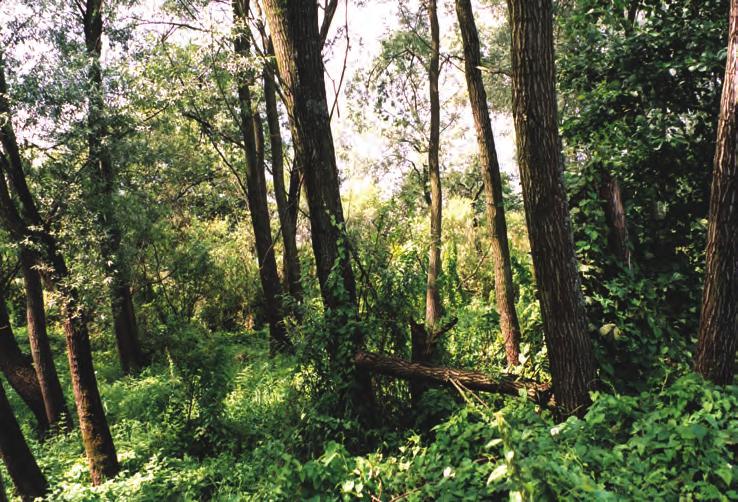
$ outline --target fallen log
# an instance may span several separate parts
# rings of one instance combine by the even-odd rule
[[[404,379],[425,381],[434,384],[465,388],[471,390],[489,392],[517,396],[524,390],[529,399],[535,403],[547,407],[553,406],[551,385],[512,375],[504,375],[494,378],[479,372],[445,367],[432,366],[426,363],[412,362],[395,357],[360,351],[355,354],[354,361],[357,367],[381,374]]]

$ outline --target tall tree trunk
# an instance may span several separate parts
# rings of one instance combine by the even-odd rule
[[[519,364],[519,349],[521,333],[515,306],[515,297],[505,215],[500,167],[497,156],[481,70],[481,60],[479,39],[470,0],[456,0],[456,10],[461,32],[464,52],[466,81],[477,135],[481,173],[485,188],[487,221],[491,238],[491,254],[494,266],[496,302],[500,318],[500,327],[505,343],[507,362],[510,367]]]
[[[72,421],[58,376],[46,328],[46,319],[42,284],[39,272],[34,268],[35,262],[32,251],[23,248],[20,253],[21,265],[26,292],[27,329],[32,358],[41,392],[46,416],[50,424],[70,431],[72,427]]]
[[[49,424],[44,406],[44,402],[38,380],[30,358],[21,352],[13,333],[2,289],[0,291],[0,368],[11,386],[28,406],[36,418],[38,430],[42,438],[48,430]]]
[[[23,170],[20,153],[11,120],[6,120],[0,129],[0,141],[6,153],[0,157],[2,168],[9,176],[16,196],[21,202],[22,213],[18,214],[9,193],[4,176],[0,176],[0,207],[6,228],[16,243],[22,246],[27,240],[32,242],[44,252],[38,256],[39,265],[48,271],[49,279],[53,283],[60,298],[60,308],[63,321],[71,376],[78,416],[93,483],[98,484],[118,473],[119,467],[112,438],[105,416],[93,366],[86,315],[77,290],[68,284],[69,272],[54,236],[49,231],[41,218],[27,184]],[[3,62],[0,57],[0,114],[11,116],[5,79]]]
[[[270,346],[273,353],[277,351],[289,351],[292,347],[286,332],[284,322],[281,296],[282,290],[279,282],[272,238],[266,188],[263,149],[263,131],[260,117],[253,111],[249,86],[253,82],[253,77],[248,70],[240,70],[237,75],[240,128],[246,159],[247,197],[256,244],[261,284],[265,299],[265,310],[270,329]],[[244,59],[248,58],[250,53],[248,27],[249,0],[233,0],[232,4],[236,34],[234,40],[234,49],[237,56]]]
[[[264,4],[273,41],[291,126],[296,162],[304,176],[311,223],[312,241],[321,291],[324,304],[337,326],[344,327],[354,321],[357,315],[355,278],[352,270],[340,195],[339,180],[326,96],[318,21],[317,3],[306,0],[286,2],[282,0],[265,0]],[[352,329],[348,339],[339,339],[340,332],[334,333],[328,344],[328,350],[333,362],[347,372],[351,388],[349,397],[358,412],[369,412],[372,399],[370,375],[366,370],[355,370],[350,357],[364,343],[360,329]]]
[[[283,146],[277,104],[275,83],[273,73],[274,69],[265,65],[263,73],[264,93],[267,122],[269,130],[272,168],[275,196],[277,204],[284,247],[283,264],[283,275],[285,285],[291,296],[298,302],[302,302],[303,294],[301,282],[301,273],[296,240],[296,216],[289,208],[290,201],[296,204],[296,200],[289,201],[284,179],[284,159]],[[266,43],[268,56],[273,56],[273,45],[271,39],[267,38]]]
[[[732,384],[735,369],[736,347],[738,343],[738,168],[736,164],[738,95],[738,0],[731,0],[729,28],[728,56],[722,94],[711,192],[706,259],[705,275],[695,370],[717,384]]]
[[[551,0],[508,0],[512,32],[512,75],[513,109],[520,174],[529,236],[555,395],[563,414],[583,414],[590,403],[589,392],[594,386],[596,374],[592,345],[587,330],[587,323],[572,235],[563,175],[557,118]]]
[[[45,495],[48,489],[47,482],[26,442],[6,395],[2,384],[0,384],[0,453],[19,496],[24,500],[31,500]]]
[[[442,308],[438,284],[438,277],[441,269],[442,217],[442,196],[439,160],[440,114],[439,93],[438,85],[439,77],[439,61],[440,39],[436,0],[427,0],[427,6],[431,32],[431,50],[429,70],[430,128],[428,159],[429,178],[431,195],[430,216],[430,242],[426,297],[426,310],[425,321],[427,329],[431,333],[435,330],[442,315]]]
[[[115,176],[111,154],[107,145],[108,133],[105,118],[104,92],[102,80],[101,55],[103,24],[102,12],[103,0],[87,0],[84,21],[84,31],[86,48],[90,66],[88,76],[89,89],[88,94],[88,140],[89,150],[88,167],[94,182],[94,200],[96,204],[97,218],[104,235],[101,240],[101,250],[106,273],[111,280],[110,293],[113,323],[122,370],[126,373],[140,369],[143,365],[143,358],[138,339],[138,330],[132,301],[129,270],[122,257],[121,248],[121,232],[115,215],[114,202]]]
[[[439,77],[440,37],[437,13],[437,0],[426,0],[426,7],[428,12],[431,35],[431,49],[429,69],[430,132],[428,150],[428,176],[430,187],[430,233],[429,256],[427,273],[425,327],[411,323],[412,362],[431,363],[437,339],[438,324],[442,316],[442,305],[438,285],[438,279],[441,269],[442,223],[442,194],[439,159],[440,128]],[[409,385],[412,401],[417,404],[428,386],[426,382],[419,380],[411,380]]]

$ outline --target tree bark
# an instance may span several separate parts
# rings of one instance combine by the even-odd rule
[[[619,183],[607,170],[602,172],[599,193],[602,203],[608,229],[608,242],[612,256],[621,264],[625,267],[631,269],[631,253],[624,204],[623,205],[622,192]]]
[[[430,228],[429,256],[427,272],[425,326],[411,323],[412,362],[428,363],[432,360],[437,338],[438,324],[442,316],[442,304],[438,284],[438,280],[442,265],[441,258],[442,234],[442,192],[439,161],[440,125],[440,109],[438,84],[440,69],[439,59],[440,55],[440,38],[436,0],[427,0],[425,5],[429,19],[431,38],[430,47],[431,51],[428,71],[429,85],[430,120],[430,131],[428,149],[428,177],[430,188],[430,204],[429,208]],[[416,404],[420,401],[427,387],[427,383],[421,380],[410,381],[411,400]]]
[[[738,343],[738,168],[736,164],[738,97],[738,0],[731,0],[729,31],[728,54],[721,102],[711,191],[705,274],[698,342],[695,364],[696,371],[717,384],[729,384],[733,382],[735,369],[736,348]]]
[[[0,208],[6,228],[15,242],[23,248],[28,240],[43,251],[36,257],[39,266],[48,271],[49,280],[55,287],[60,299],[60,308],[64,326],[71,377],[83,441],[89,464],[93,484],[99,484],[106,478],[113,477],[119,470],[115,449],[104,412],[95,376],[85,313],[76,289],[68,284],[69,272],[54,236],[49,231],[41,218],[27,184],[11,120],[6,120],[0,129],[0,141],[6,153],[0,157],[2,169],[10,179],[16,196],[21,202],[22,213],[18,214],[9,193],[4,176],[0,176]],[[2,59],[0,57],[0,114],[11,117]]]
[[[515,294],[512,274],[499,161],[497,157],[487,101],[481,70],[480,43],[470,0],[456,0],[456,10],[461,32],[464,52],[466,80],[477,137],[481,173],[485,188],[487,221],[491,238],[491,254],[494,268],[496,301],[500,319],[500,329],[504,340],[508,366],[516,366],[519,362],[521,332],[515,306]]]
[[[354,359],[357,366],[373,372],[390,376],[407,379],[411,381],[420,381],[431,384],[465,388],[470,390],[491,392],[517,396],[524,390],[529,399],[538,404],[552,407],[550,386],[511,375],[504,375],[494,378],[479,372],[435,366],[425,363],[407,361],[399,358],[364,352],[358,352]]]
[[[47,482],[26,442],[3,388],[0,383],[0,453],[16,489],[18,495],[26,502],[45,495],[48,489]]]
[[[339,180],[326,96],[318,21],[317,3],[309,0],[284,1],[280,0],[265,0],[265,5],[291,126],[296,162],[304,175],[310,218],[312,241],[321,293],[325,307],[336,327],[344,328],[333,333],[327,346],[332,362],[347,372],[351,400],[355,410],[362,414],[371,412],[372,393],[370,375],[365,371],[355,371],[350,357],[364,343],[360,329],[350,329],[347,339],[339,339],[347,324],[351,324],[357,317],[355,277],[352,270],[340,195]]]
[[[587,331],[587,322],[574,248],[563,176],[557,117],[554,62],[552,0],[508,0],[512,34],[512,81],[513,109],[520,174],[529,236],[555,395],[563,414],[583,414],[590,403],[589,392],[595,384],[596,371],[591,341]]]
[[[301,280],[301,272],[296,241],[297,213],[290,210],[290,204],[298,204],[297,199],[289,200],[285,185],[284,174],[284,160],[283,145],[276,96],[276,89],[273,74],[274,69],[265,66],[263,74],[265,105],[268,128],[269,128],[272,169],[272,173],[284,247],[283,262],[283,276],[285,285],[290,294],[298,303],[302,301],[303,295]],[[268,56],[273,56],[273,45],[271,39],[267,38],[266,43]]]
[[[0,289],[0,367],[8,382],[30,409],[36,418],[39,434],[42,438],[49,429],[49,422],[47,418],[40,386],[31,359],[20,350],[12,330],[3,292]]]
[[[130,275],[127,265],[122,258],[121,245],[121,233],[115,213],[114,200],[115,174],[112,158],[107,143],[109,137],[105,120],[104,92],[102,79],[101,56],[103,24],[102,9],[104,0],[87,0],[84,18],[84,30],[86,49],[90,66],[88,72],[88,143],[89,147],[88,168],[93,181],[93,193],[91,197],[94,202],[97,219],[103,234],[101,241],[101,251],[106,274],[110,279],[110,296],[114,330],[122,369],[126,373],[138,370],[144,365],[144,360],[138,339],[138,330],[131,296]]]
[[[32,358],[40,388],[47,420],[53,426],[59,427],[63,430],[71,430],[72,426],[71,416],[68,410],[61,384],[59,380],[46,328],[46,319],[42,284],[39,272],[34,268],[35,262],[32,252],[23,248],[20,253],[21,265],[26,292],[26,302],[27,328]]]
[[[261,284],[265,299],[265,312],[270,328],[270,346],[273,353],[277,351],[289,351],[292,347],[286,332],[284,322],[281,296],[282,290],[279,282],[272,238],[265,180],[263,149],[263,131],[260,117],[253,111],[249,86],[254,78],[248,71],[239,71],[237,75],[240,127],[246,160],[247,197],[256,244]],[[234,49],[237,56],[246,59],[250,53],[247,16],[249,11],[249,0],[232,0],[234,22],[237,31],[234,40]]]
[[[430,129],[428,156],[429,179],[431,196],[430,215],[430,236],[429,259],[427,278],[425,322],[430,335],[435,330],[442,315],[442,308],[438,284],[438,278],[441,268],[442,220],[442,195],[439,160],[440,124],[440,111],[438,81],[439,77],[439,61],[440,39],[436,0],[427,0],[427,5],[431,35],[431,49],[429,71]]]

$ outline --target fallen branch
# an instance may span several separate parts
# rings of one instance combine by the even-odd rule
[[[417,362],[412,362],[395,357],[365,352],[357,352],[354,360],[357,367],[381,374],[394,377],[415,380],[423,380],[434,384],[452,386],[459,385],[465,389],[518,396],[523,389],[530,400],[542,406],[549,407],[553,405],[552,398],[552,390],[549,384],[544,384],[528,379],[511,375],[504,375],[494,378],[479,372],[443,367],[434,366]]]

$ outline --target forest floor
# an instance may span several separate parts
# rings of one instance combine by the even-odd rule
[[[738,473],[733,465],[738,441],[738,388],[716,389],[692,375],[671,378],[655,391],[637,396],[595,395],[595,403],[583,420],[572,418],[559,425],[525,400],[472,394],[461,396],[450,390],[428,391],[420,418],[411,423],[391,405],[382,410],[384,429],[367,431],[354,422],[325,415],[315,408],[308,372],[291,357],[269,357],[265,338],[252,334],[185,332],[181,332],[163,360],[157,361],[137,376],[122,378],[114,351],[98,345],[94,354],[99,382],[123,470],[118,477],[98,487],[90,487],[84,452],[77,432],[31,443],[52,487],[50,500],[418,500],[543,499],[618,500],[651,497],[658,499],[738,499]],[[14,394],[13,403],[29,437],[34,437],[29,414]],[[66,362],[60,358],[57,365],[66,389],[70,389]],[[63,339],[54,333],[55,352],[63,355]]]

